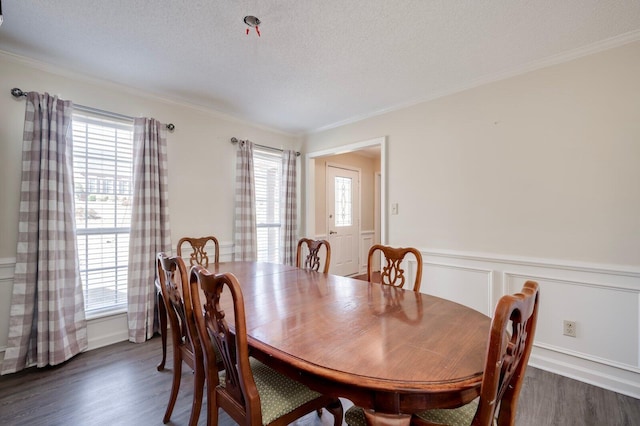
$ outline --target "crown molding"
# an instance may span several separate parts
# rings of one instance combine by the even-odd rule
[[[586,56],[635,42],[640,41],[640,30],[635,30],[627,33],[606,39],[595,43],[538,60],[504,71],[473,80],[459,86],[447,89],[423,98],[416,99],[372,112],[359,115],[314,129],[306,133],[307,135],[329,130],[407,108],[475,88],[487,84],[492,83],[521,75],[537,70],[567,62]]]
[[[283,135],[289,137],[301,137],[302,133],[293,133],[285,131],[249,121],[236,116],[218,111],[212,108],[175,98],[165,97],[130,86],[109,80],[102,79],[84,74],[62,67],[5,51],[0,50],[0,58],[58,76],[96,85],[123,92],[149,100],[167,105],[190,109],[203,113],[216,118],[270,132]],[[28,91],[28,88],[22,90]]]

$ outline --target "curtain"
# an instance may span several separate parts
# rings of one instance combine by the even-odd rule
[[[240,141],[238,145],[236,167],[235,223],[235,261],[254,261],[257,257],[257,242],[256,219],[255,194],[255,186],[253,160],[253,144],[249,141]]]
[[[138,343],[151,338],[154,332],[155,288],[156,265],[155,260],[159,251],[170,252],[171,246],[168,201],[168,181],[166,131],[165,127],[155,119],[143,118],[136,118],[134,122],[134,166],[133,173],[134,187],[129,249],[128,276],[128,318],[129,340]]]
[[[80,276],[75,231],[75,211],[73,195],[73,143],[70,130],[72,106],[71,101],[63,101],[54,96],[31,92],[27,95],[23,142],[22,176],[18,230],[18,239],[7,348],[2,366],[2,374],[18,371],[35,362],[38,367],[62,363],[87,348],[87,340],[83,293]]]
[[[283,195],[282,199],[283,203],[282,214],[283,240],[282,263],[289,265],[295,266],[297,245],[297,239],[296,235],[297,227],[296,172],[296,166],[297,152],[290,150],[284,150],[282,160],[282,171],[283,175],[282,190]]]

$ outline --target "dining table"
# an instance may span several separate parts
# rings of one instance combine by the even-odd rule
[[[439,297],[387,285],[278,264],[255,262],[223,262],[209,266],[210,273],[233,273],[240,283],[244,297],[248,339],[251,355],[278,371],[302,382],[320,393],[349,399],[355,404],[371,411],[376,424],[408,424],[412,413],[434,408],[454,408],[470,402],[479,395],[483,372],[491,318],[466,306]],[[223,293],[220,304],[228,312],[234,311],[229,292]],[[233,315],[226,317],[233,328]]]

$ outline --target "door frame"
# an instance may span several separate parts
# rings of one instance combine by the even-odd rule
[[[347,144],[332,148],[312,152],[305,154],[305,225],[306,235],[317,237],[315,230],[315,159],[317,158],[354,152],[363,149],[374,146],[380,146],[381,164],[380,171],[381,175],[380,208],[381,217],[380,226],[381,226],[380,233],[381,244],[386,244],[387,240],[387,162],[386,136],[375,138],[354,143]]]

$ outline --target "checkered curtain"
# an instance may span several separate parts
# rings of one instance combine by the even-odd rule
[[[62,363],[87,348],[87,340],[83,293],[80,276],[76,241],[73,190],[73,144],[70,130],[72,103],[47,94],[31,92],[27,95],[23,142],[22,173],[17,252],[11,305],[8,341],[2,368],[2,374],[18,371],[34,363],[39,367]]]
[[[154,330],[155,284],[156,267],[155,258],[158,252],[171,252],[168,200],[168,184],[166,127],[154,119],[136,118],[134,122],[134,167],[133,171],[134,187],[129,249],[128,278],[128,317],[129,341],[140,343],[152,337]]]
[[[255,185],[253,161],[253,143],[249,141],[240,141],[238,145],[236,165],[236,186],[235,209],[235,255],[234,259],[237,261],[253,261],[257,259],[257,242],[256,219],[255,196]]]
[[[296,261],[297,239],[296,235],[297,231],[297,226],[296,167],[297,152],[290,150],[284,150],[282,160],[282,171],[283,175],[282,190],[283,194],[282,198],[283,202],[282,214],[283,240],[282,263],[294,266]]]

